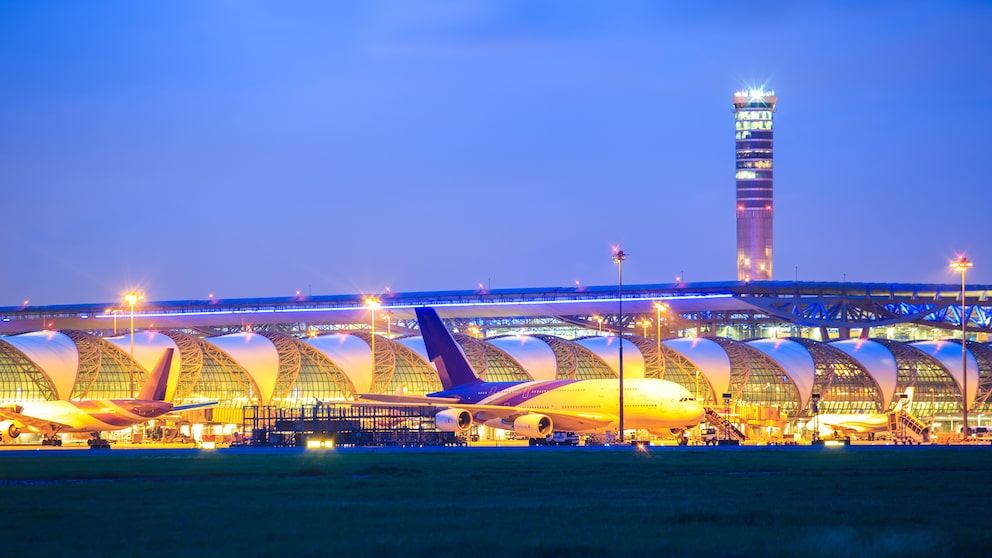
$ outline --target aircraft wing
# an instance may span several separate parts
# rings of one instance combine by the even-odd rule
[[[586,413],[555,410],[534,409],[508,406],[475,404],[461,404],[457,398],[451,398],[381,394],[360,394],[360,400],[350,404],[355,405],[381,403],[389,405],[426,406],[463,409],[471,413],[477,422],[482,423],[493,420],[500,420],[510,423],[517,417],[529,414],[539,414],[547,416],[553,420],[556,430],[581,431],[603,428],[619,419],[615,415],[609,414]]]
[[[484,422],[497,419],[512,423],[517,417],[529,414],[537,414],[544,415],[552,419],[556,430],[580,431],[591,430],[602,428],[619,419],[611,414],[587,413],[505,406],[469,404],[465,405],[454,404],[449,407],[467,410],[473,415],[477,421]]]
[[[10,408],[0,408],[0,421],[12,421],[32,431],[47,434],[59,428],[69,426],[63,424],[57,423],[47,420],[34,417],[17,412]]]
[[[195,409],[211,407],[218,405],[218,401],[211,401],[213,402],[208,402],[192,404],[186,405],[174,406],[172,410],[174,412],[178,412],[187,411]]]
[[[391,404],[424,406],[422,405],[439,406],[447,406],[458,403],[460,399],[454,398],[434,397],[386,394],[359,394],[360,401],[357,403],[368,402],[378,402]]]

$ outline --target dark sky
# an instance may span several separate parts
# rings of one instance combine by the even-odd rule
[[[610,247],[619,244],[627,253],[624,283],[735,280],[734,125],[730,98],[737,89],[765,85],[780,97],[775,120],[775,279],[956,283],[947,263],[960,251],[976,262],[968,282],[992,283],[992,246],[989,233],[992,111],[992,3],[975,1],[775,2],[692,2],[506,1],[240,2],[5,2],[0,5],[0,305],[112,302],[134,287],[153,300],[253,297],[431,290],[607,285],[617,280]]]

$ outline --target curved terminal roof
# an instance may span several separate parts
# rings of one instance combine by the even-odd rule
[[[540,339],[528,336],[517,336],[500,337],[489,339],[487,341],[510,355],[527,371],[534,380],[557,380],[557,360],[553,349],[546,343]]]
[[[351,381],[358,393],[369,393],[372,387],[374,374],[371,348],[365,341],[355,336],[347,334],[329,334],[305,339],[305,342],[316,348],[325,355],[344,372]]]
[[[813,358],[804,346],[791,340],[781,339],[761,339],[748,341],[747,344],[761,351],[774,360],[786,372],[796,385],[799,391],[801,407],[805,407],[812,392],[815,378],[815,364]]]
[[[728,392],[730,388],[731,370],[731,365],[729,357],[722,347],[714,341],[703,338],[677,338],[677,339],[662,340],[662,344],[684,355],[691,363],[697,367],[710,384],[716,395]]]
[[[939,361],[944,368],[948,370],[961,390],[963,385],[962,360],[962,344],[948,341],[921,341],[912,343],[911,346],[916,347]],[[968,381],[968,402],[974,401],[979,385],[979,369],[978,362],[970,350],[966,352]]]
[[[421,336],[412,336],[393,340],[398,343],[406,347],[418,355],[425,361],[430,362],[428,358],[425,342]]]
[[[207,339],[207,342],[222,350],[250,374],[260,391],[259,397],[261,404],[265,405],[271,400],[279,374],[279,357],[277,349],[270,340],[263,336],[252,333],[236,333]]]
[[[6,337],[3,340],[20,351],[33,362],[50,378],[53,383],[59,399],[68,399],[72,392],[79,366],[79,354],[76,346],[70,337],[58,332],[47,330]]]
[[[173,339],[155,331],[135,332],[134,360],[147,371],[151,372],[158,363],[168,348],[174,349],[173,357],[170,367],[170,376],[166,396],[166,401],[172,401],[176,387],[180,379],[181,361],[182,357],[178,346]],[[130,335],[122,335],[115,337],[105,337],[104,340],[116,346],[126,353],[130,353]]]
[[[620,345],[619,338],[615,336],[594,336],[572,341],[590,350],[610,367],[613,371],[619,375],[619,349]],[[623,339],[624,371],[624,378],[644,378],[646,369],[644,356],[636,345],[627,339]]]
[[[843,351],[859,362],[877,382],[882,391],[883,403],[883,408],[889,407],[894,397],[898,379],[898,366],[894,355],[884,346],[871,340],[855,339],[832,341],[828,344]]]

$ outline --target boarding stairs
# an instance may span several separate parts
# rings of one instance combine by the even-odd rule
[[[926,424],[910,413],[901,409],[892,412],[888,414],[888,421],[889,429],[893,436],[907,443],[921,443],[930,441],[930,431]]]
[[[739,442],[743,442],[747,439],[746,435],[739,430],[726,418],[712,408],[707,407],[705,410],[705,420],[718,431],[718,439],[731,439]]]

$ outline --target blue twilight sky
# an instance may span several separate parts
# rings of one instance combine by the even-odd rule
[[[992,187],[992,4],[982,1],[762,2],[750,13],[742,2],[452,1],[167,1],[138,2],[1,2],[0,12],[0,305],[116,302],[128,288],[139,287],[153,300],[279,296],[461,289],[609,285],[617,279],[610,246],[619,243],[628,254],[624,283],[735,280],[734,125],[730,98],[738,88],[766,84],[780,96],[775,123],[775,278],[829,281],[957,282],[947,263],[962,250],[976,263],[968,282],[992,283],[992,248],[988,224]]]

